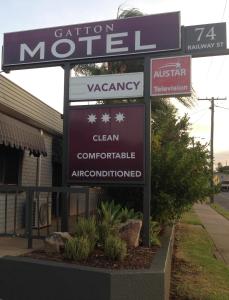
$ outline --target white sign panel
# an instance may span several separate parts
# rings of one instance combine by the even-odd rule
[[[128,73],[118,74],[102,75],[94,76],[78,77],[74,77],[70,78],[69,95],[69,101],[86,100],[98,100],[105,99],[128,98],[132,98],[143,97],[143,75],[142,71],[137,73]]]

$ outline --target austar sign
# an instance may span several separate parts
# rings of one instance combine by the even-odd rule
[[[151,86],[151,96],[162,96],[185,95],[191,95],[191,56],[188,55],[186,56],[169,57],[165,58],[151,59],[151,80],[150,78]]]

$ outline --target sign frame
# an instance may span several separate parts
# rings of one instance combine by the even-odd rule
[[[219,22],[221,23],[202,24],[198,25],[186,26],[183,27],[182,37],[183,43],[182,47],[185,54],[190,55],[194,57],[200,57],[211,56],[224,55],[228,54],[227,43],[226,26],[226,22]],[[188,47],[192,47],[192,49],[188,49]]]
[[[143,111],[142,135],[143,139],[143,143],[141,151],[142,151],[142,166],[143,178],[140,180],[105,180],[99,179],[100,180],[88,179],[90,180],[83,179],[79,180],[75,179],[73,180],[69,178],[70,171],[69,169],[70,163],[70,122],[68,119],[68,142],[67,149],[68,147],[67,156],[67,167],[66,169],[67,173],[66,180],[67,184],[74,185],[102,185],[113,185],[138,186],[142,186],[145,184],[146,178],[145,174],[146,172],[145,167],[146,169],[146,152],[145,154],[146,141],[145,134],[146,130],[145,126],[146,124],[145,119],[146,107],[144,103],[140,103],[142,104],[131,104],[131,106],[127,104],[122,104],[114,105],[110,104],[106,105],[82,105],[72,106],[68,109],[70,110],[77,110],[77,108],[82,109],[97,109],[101,108],[108,109],[112,108],[114,109],[123,108],[127,108],[142,107]]]
[[[133,73],[125,73],[111,74],[90,76],[78,77],[70,77],[69,96],[69,101],[72,102],[103,100],[121,99],[138,98],[143,98],[144,94],[144,72],[135,72]],[[97,93],[96,89],[102,89],[104,84],[104,91],[99,90]],[[132,91],[127,94],[128,92],[124,91],[124,84],[127,91]],[[109,91],[109,88],[114,90],[113,92]],[[122,83],[122,86],[118,86]],[[77,92],[79,89],[81,92]],[[103,85],[100,87],[99,84]],[[115,88],[117,89],[115,92]],[[135,91],[133,91],[135,87]]]
[[[10,70],[17,69],[23,69],[36,67],[55,66],[63,65],[63,63],[81,63],[84,61],[112,58],[143,55],[148,53],[156,53],[181,50],[181,36],[180,11],[171,12],[141,16],[123,19],[116,19],[104,21],[48,28],[8,33],[4,33],[2,69]],[[88,46],[94,52],[93,45],[95,44],[99,50],[98,45],[101,41],[105,42],[106,37],[105,33],[101,32],[101,40],[96,41],[92,35],[91,40],[87,40],[90,36],[74,36],[70,39],[70,31],[79,26],[86,28],[94,26],[94,30],[98,30],[99,26],[103,26],[112,22],[117,25],[114,34],[122,34],[122,30],[125,32],[119,37],[114,35],[108,39],[111,45],[110,53],[106,54],[107,51],[103,50],[103,53],[89,53]],[[149,39],[147,34],[148,30],[153,25],[158,28],[161,24],[164,34],[158,34],[158,30],[154,30],[154,43],[161,43],[156,49],[150,48],[147,39]],[[87,55],[74,56],[74,52],[71,51],[74,43],[77,43],[76,49],[87,48]],[[24,61],[28,55],[32,58],[40,53],[40,58],[35,60]],[[65,36],[58,40],[57,38],[61,29],[65,29]],[[60,58],[52,59],[46,58],[46,52],[53,57],[53,53]],[[136,29],[132,28],[133,24],[140,26],[138,35]],[[32,43],[32,46],[26,44],[25,38]],[[40,39],[34,42],[36,34]],[[48,35],[41,39],[40,34]],[[148,25],[150,18],[152,18],[152,24]],[[60,53],[59,46],[63,51],[67,53]],[[20,58],[24,59],[23,63],[19,61]],[[50,38],[49,33],[55,35]],[[23,45],[20,52],[19,45]],[[134,34],[135,32],[135,48],[134,45]],[[129,50],[123,51],[126,46]],[[63,45],[58,41],[63,40]],[[71,53],[68,57],[64,54]],[[177,23],[171,24],[172,20]],[[144,29],[141,34],[140,28]],[[75,42],[74,38],[79,38]],[[116,49],[121,49],[119,53]],[[131,46],[128,45],[131,40]],[[11,46],[13,41],[14,47]],[[80,35],[80,31],[76,33]],[[88,34],[89,29],[86,30]],[[136,41],[138,38],[138,44]],[[136,51],[136,45],[138,46]]]

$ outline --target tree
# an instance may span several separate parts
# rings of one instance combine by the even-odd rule
[[[207,150],[207,145],[202,145],[198,142],[194,142],[189,135],[189,122],[187,116],[180,118],[176,117],[176,109],[171,106],[165,111],[157,111],[153,116],[152,162],[152,170],[151,175],[152,181],[152,196],[151,215],[162,223],[169,220],[173,220],[179,218],[183,212],[192,206],[195,202],[203,200],[211,194],[210,179],[211,179],[210,156],[209,150]]]

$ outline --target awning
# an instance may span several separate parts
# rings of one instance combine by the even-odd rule
[[[45,147],[44,137],[41,135],[39,130],[28,125],[16,119],[10,117],[1,113],[0,114],[0,143],[5,145],[24,150],[25,149],[29,150],[32,155],[37,156],[41,156],[39,155],[47,156],[47,153]]]

